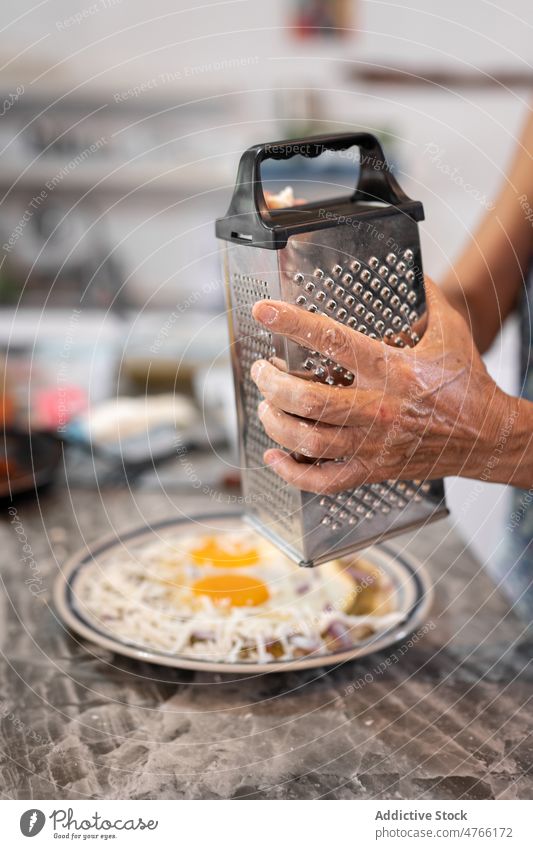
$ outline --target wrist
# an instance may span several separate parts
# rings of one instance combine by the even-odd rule
[[[497,392],[492,394],[489,412],[485,416],[485,421],[481,429],[476,461],[476,472],[475,477],[483,481],[509,484],[521,488],[530,488],[533,484],[533,404],[517,397],[509,396],[497,387]]]
[[[533,403],[521,398],[510,398],[510,415],[512,419],[512,430],[510,434],[503,464],[504,475],[501,481],[522,489],[531,489],[533,485]]]

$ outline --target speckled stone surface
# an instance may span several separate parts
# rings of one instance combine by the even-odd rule
[[[57,489],[39,501],[17,504],[17,516],[35,562],[31,570],[12,516],[3,508],[0,536],[2,555],[0,720],[3,740],[0,758],[0,786],[3,798],[87,798],[304,798],[375,798],[444,799],[531,798],[533,787],[533,741],[531,737],[532,645],[508,605],[446,521],[399,541],[428,564],[436,586],[436,602],[430,615],[428,632],[381,672],[378,665],[393,655],[394,649],[338,668],[246,678],[203,674],[140,665],[79,642],[62,627],[48,601],[58,566],[85,541],[153,519],[217,509],[213,501],[123,489],[99,492]]]

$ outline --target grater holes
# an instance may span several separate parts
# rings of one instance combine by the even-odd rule
[[[352,527],[373,519],[380,514],[387,516],[395,511],[399,511],[405,508],[411,500],[419,501],[430,492],[430,485],[426,482],[394,481],[390,480],[382,483],[366,484],[356,489],[342,492],[332,496],[322,496],[318,504],[326,511],[321,523],[334,531],[342,528],[346,523]]]
[[[408,255],[403,252],[398,256],[390,251],[386,258],[371,255],[366,263],[354,258],[312,268],[307,272],[305,268],[297,272],[305,277],[303,288],[307,301],[296,300],[311,312],[324,314],[369,337],[400,346],[407,343],[412,346],[414,337],[411,330],[413,307],[418,301],[418,295],[411,287],[407,274],[413,270],[407,268]],[[324,375],[320,370],[318,379],[325,381],[332,376],[337,377],[336,364],[317,355],[316,360],[325,370]],[[406,271],[400,279],[396,268],[401,272],[405,264]],[[354,379],[349,375],[343,375],[343,382]]]
[[[272,354],[271,334],[256,323],[252,316],[252,306],[258,300],[270,299],[268,282],[247,275],[234,273],[231,278],[234,313],[235,342],[239,347],[239,359],[242,370],[242,398],[246,421],[246,425],[243,435],[247,480],[250,494],[257,497],[257,502],[252,498],[249,508],[258,511],[259,505],[272,516],[290,533],[294,532],[295,524],[295,508],[294,499],[289,488],[280,486],[278,476],[268,467],[264,466],[263,455],[265,450],[277,446],[266,434],[257,416],[257,407],[261,399],[258,388],[251,378],[250,371],[252,364],[258,359],[269,359]]]

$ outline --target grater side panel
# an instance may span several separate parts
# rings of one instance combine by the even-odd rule
[[[236,395],[239,432],[239,446],[245,511],[254,526],[285,547],[290,555],[297,560],[301,546],[301,493],[295,488],[287,485],[263,462],[263,453],[269,448],[278,446],[266,435],[257,415],[257,407],[262,398],[250,375],[251,365],[258,359],[271,359],[275,353],[271,334],[255,322],[251,313],[253,305],[260,299],[280,297],[278,259],[277,252],[224,243],[224,265],[230,334],[231,353]]]
[[[442,481],[389,481],[367,484],[355,489],[328,496],[304,493],[302,510],[303,528],[303,563],[315,565],[363,548],[447,515]]]
[[[399,347],[416,345],[425,330],[426,308],[420,245],[416,222],[406,216],[398,215],[371,221],[354,221],[336,228],[293,236],[280,254],[281,299],[316,313],[327,315],[358,332]],[[333,496],[302,493],[302,535],[301,562],[311,564],[331,559],[346,551],[364,547],[372,541],[380,540],[446,514],[442,482],[391,481],[362,486]],[[355,376],[322,354],[289,341],[285,347],[285,369],[321,383],[350,386]]]

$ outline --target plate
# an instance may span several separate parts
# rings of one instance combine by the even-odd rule
[[[188,536],[200,526],[202,531],[233,530],[246,526],[242,514],[231,513],[199,515],[193,518],[164,520],[101,539],[77,553],[69,561],[55,582],[54,600],[59,616],[69,628],[83,638],[113,652],[141,661],[171,667],[213,672],[246,674],[300,670],[316,667],[336,665],[380,651],[403,639],[425,622],[433,599],[432,585],[424,566],[409,554],[396,550],[391,543],[376,545],[356,554],[384,572],[391,583],[394,608],[403,614],[402,619],[389,629],[378,633],[349,649],[288,660],[274,659],[268,663],[250,662],[218,662],[198,659],[142,647],[105,632],[97,619],[89,616],[77,603],[77,583],[96,562],[99,568],[105,568],[106,559],[120,547],[133,549],[150,541],[163,541],[181,531]]]

